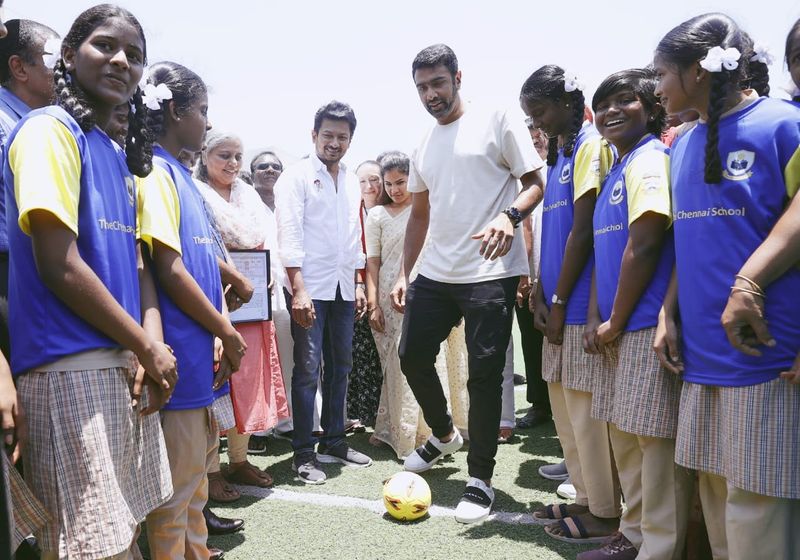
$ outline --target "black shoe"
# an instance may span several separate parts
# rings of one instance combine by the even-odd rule
[[[209,559],[212,560],[222,560],[224,557],[224,551],[220,549],[216,548],[209,548]]]
[[[281,431],[275,430],[272,434],[273,438],[291,442],[293,437],[293,430]]]
[[[515,373],[513,377],[515,386],[527,384],[526,378],[523,375]]]
[[[265,455],[267,452],[267,436],[258,436],[254,435],[250,437],[248,445],[248,454],[255,455]]]
[[[41,555],[36,539],[32,535],[22,542],[13,557],[19,560],[36,560],[40,559]]]
[[[243,519],[227,518],[220,517],[213,513],[207,505],[203,510],[205,520],[209,535],[222,535],[235,533],[243,528],[244,523]]]
[[[517,428],[522,429],[529,429],[541,424],[548,422],[552,419],[552,414],[541,409],[531,406],[524,416],[517,418],[516,423]]]

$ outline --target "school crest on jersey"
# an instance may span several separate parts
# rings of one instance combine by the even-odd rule
[[[755,153],[751,151],[743,150],[731,152],[727,155],[726,168],[723,172],[723,176],[727,179],[737,181],[745,180],[751,176],[755,158]]]
[[[569,182],[571,178],[571,162],[566,162],[561,169],[559,180],[560,184],[565,184]]]
[[[612,205],[616,205],[620,203],[624,198],[624,183],[622,179],[620,179],[613,185],[610,196],[609,203]]]
[[[134,179],[129,176],[125,176],[125,182],[128,194],[129,202],[130,205],[133,206],[135,205],[135,186]]]

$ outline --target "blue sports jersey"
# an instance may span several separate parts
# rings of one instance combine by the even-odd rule
[[[227,384],[214,395],[212,391],[213,377],[213,351],[214,335],[182,311],[159,286],[158,293],[164,331],[165,342],[173,348],[177,361],[179,380],[171,399],[165,408],[174,410],[199,408],[210,405],[214,398],[228,393],[230,388]],[[179,204],[179,231],[182,259],[185,267],[217,310],[222,311],[222,291],[220,273],[214,250],[211,228],[205,212],[203,198],[192,179],[190,172],[162,147],[156,146],[154,150],[154,164],[168,172],[175,186]]]
[[[20,119],[26,115],[31,109],[18,97],[5,87],[0,87],[0,150],[3,150],[10,135]],[[8,252],[8,237],[6,221],[5,200],[5,196],[0,196],[0,252]],[[2,179],[0,176],[0,189],[2,189]]]
[[[557,163],[549,168],[543,201],[540,281],[547,306],[550,307],[552,297],[556,289],[563,262],[567,240],[572,229],[574,213],[574,178],[576,174],[575,161],[581,147],[587,140],[599,139],[599,134],[592,125],[582,127],[577,137],[572,156],[567,157],[560,148]],[[591,275],[595,257],[591,255],[568,297],[565,319],[565,323],[572,325],[586,323],[591,284]],[[563,298],[567,294],[558,294]]]
[[[636,181],[640,198],[651,196],[658,198],[656,205],[669,214],[669,185],[667,173],[668,149],[656,136],[648,135],[637,144],[634,149],[613,167],[605,178],[601,192],[598,197],[593,218],[596,292],[602,320],[607,321],[611,314],[619,280],[623,256],[629,237],[630,212],[634,205],[627,180]],[[656,326],[660,309],[662,305],[674,264],[674,243],[672,232],[668,231],[665,236],[659,262],[652,278],[639,300],[624,330],[635,331]],[[657,151],[658,156],[647,163],[645,168],[637,168],[636,163],[655,155]],[[662,197],[666,197],[667,203],[664,208]],[[630,176],[631,171],[638,176]],[[645,192],[652,189],[652,193]]]
[[[673,145],[671,162],[676,260],[685,370],[684,380],[696,383],[725,386],[745,386],[770,381],[791,366],[800,348],[800,270],[793,268],[766,288],[765,311],[770,331],[778,344],[773,348],[761,347],[762,357],[753,357],[742,354],[730,345],[720,322],[735,275],[768,235],[787,205],[800,176],[800,109],[780,100],[761,98],[741,110],[721,119],[719,125],[719,150],[722,160],[723,178],[720,184],[708,184],[703,181],[707,125],[701,122]]]
[[[74,137],[80,160],[80,189],[77,210],[77,246],[82,258],[104,284],[115,299],[136,321],[140,323],[140,297],[136,253],[136,203],[134,179],[127,167],[124,152],[98,127],[84,133],[75,120],[60,107],[52,106],[30,112],[22,119],[9,138],[7,145],[9,149],[30,119],[46,115],[54,118]],[[77,353],[104,348],[118,348],[119,344],[76,315],[65,303],[45,286],[38,273],[31,240],[18,223],[20,213],[15,194],[15,179],[6,149],[4,157],[4,177],[10,251],[9,306],[12,346],[11,366],[15,375]],[[52,161],[56,166],[59,155],[54,153]]]

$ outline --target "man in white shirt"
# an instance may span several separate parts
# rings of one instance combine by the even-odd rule
[[[352,365],[352,340],[356,307],[361,314],[367,309],[362,287],[356,287],[357,270],[364,267],[359,215],[361,196],[358,178],[340,161],[348,149],[356,124],[355,112],[346,104],[332,100],[317,111],[312,132],[315,153],[286,169],[274,185],[280,256],[286,271],[286,287],[292,295],[290,303],[294,344],[294,364],[291,393],[294,425],[292,443],[294,451],[293,468],[299,479],[308,484],[323,484],[327,478],[319,463],[341,463],[349,466],[366,467],[373,463],[369,457],[349,448],[344,438],[344,411],[348,378]],[[324,359],[321,426],[324,433],[320,440],[317,454],[312,433],[314,403],[323,355]]]
[[[440,344],[463,316],[469,357],[469,482],[455,513],[456,521],[468,523],[487,518],[495,497],[491,485],[501,412],[501,384],[506,352],[511,333],[513,307],[520,276],[528,276],[527,256],[522,235],[515,235],[516,228],[542,198],[541,160],[531,146],[522,116],[500,110],[489,111],[464,103],[460,97],[461,74],[454,52],[445,45],[434,45],[418,53],[411,67],[420,101],[437,122],[427,133],[413,156],[408,190],[413,193],[411,214],[406,231],[403,269],[392,293],[393,305],[405,314],[400,349],[401,367],[434,435],[404,461],[406,470],[420,472],[431,468],[442,456],[458,451],[464,441],[447,412],[447,403],[434,366]],[[416,280],[408,287],[408,275],[416,261],[427,235],[426,253]]]

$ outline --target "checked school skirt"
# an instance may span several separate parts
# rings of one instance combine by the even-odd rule
[[[596,376],[600,373],[602,366],[602,360],[600,356],[588,354],[583,350],[583,336],[585,325],[564,325],[562,345],[555,345],[548,342],[546,337],[543,344],[542,376],[545,381],[551,383],[559,382],[567,389],[591,393],[594,389]]]
[[[655,331],[654,327],[625,333],[617,340],[617,345],[608,348],[604,367],[595,379],[596,383],[593,398],[592,417],[614,423],[621,431],[642,436],[675,439],[677,432],[681,379],[663,369],[652,347]]]
[[[756,494],[794,500],[800,499],[800,386],[790,384],[780,378],[768,382],[745,387],[722,387],[684,382],[681,396],[678,433],[676,444],[676,462],[683,466],[724,477],[734,486]]]
[[[132,407],[130,389],[134,374],[132,369],[117,367],[107,369],[76,371],[27,372],[18,378],[18,395],[28,417],[29,441],[23,456],[27,482],[36,497],[44,506],[51,520],[36,534],[42,551],[57,552],[60,558],[103,558],[124,552],[130,547],[139,522],[152,510],[166,501],[172,494],[171,475],[158,413],[143,417],[138,413],[147,403],[146,391],[137,409]]]

